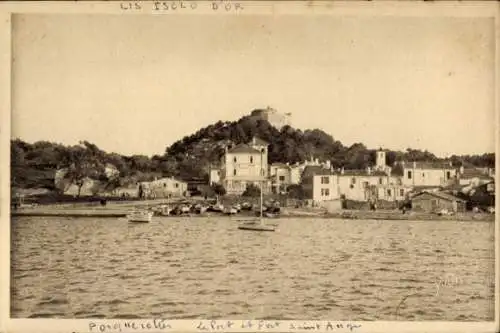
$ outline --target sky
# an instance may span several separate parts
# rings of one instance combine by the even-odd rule
[[[487,18],[401,17],[347,17],[320,15],[241,15],[183,15],[151,16],[24,14],[13,17],[12,136],[30,142],[45,140],[71,145],[86,139],[106,151],[124,154],[163,154],[168,145],[219,120],[236,120],[256,109],[270,106],[281,112],[292,113],[292,126],[303,130],[320,128],[347,146],[360,141],[370,148],[405,149],[409,147],[428,150],[439,156],[455,154],[479,154],[495,151],[494,66],[494,21]]]

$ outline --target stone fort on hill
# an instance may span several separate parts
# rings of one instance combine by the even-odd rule
[[[257,109],[252,111],[250,115],[252,118],[267,120],[270,124],[278,129],[280,129],[286,125],[291,126],[291,113],[281,113],[274,109],[268,106],[266,109]]]

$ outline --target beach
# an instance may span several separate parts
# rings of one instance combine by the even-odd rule
[[[375,211],[363,210],[348,210],[328,211],[324,209],[318,208],[303,207],[299,208],[291,207],[282,207],[278,218],[320,218],[341,219],[388,220],[417,220],[440,221],[444,220],[451,221],[484,221],[495,222],[495,214],[466,212],[449,215],[440,215],[422,212],[415,212],[411,211],[404,214],[399,210],[379,210]],[[148,209],[163,204],[168,204],[175,205],[175,201],[169,201],[162,199],[157,200],[123,201],[108,202],[105,207],[95,203],[59,204],[53,204],[23,207],[16,210],[11,210],[11,216],[49,216],[72,217],[108,217],[112,218],[125,217],[132,209]],[[222,213],[208,212],[203,214],[198,214],[194,213],[183,215],[193,217],[206,217],[217,216],[224,217]],[[248,212],[243,212],[238,215],[248,215]]]

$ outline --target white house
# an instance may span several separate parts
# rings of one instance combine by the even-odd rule
[[[460,167],[457,176],[460,185],[470,185],[479,186],[490,182],[494,180],[494,179],[491,175],[491,171],[487,169],[483,170],[476,168],[468,168]]]
[[[156,179],[150,182],[142,182],[138,183],[138,192],[142,192],[143,197],[152,198],[163,198],[185,196],[187,191],[187,184],[186,182],[169,177],[164,178]]]
[[[248,184],[253,184],[257,186],[263,186],[263,192],[269,192],[270,188],[268,177],[268,143],[258,138],[254,137],[248,144],[240,144],[231,148],[226,147],[226,151],[221,160],[220,181],[225,188],[228,194],[241,194],[245,191]]]
[[[273,163],[269,169],[269,173],[271,180],[272,193],[283,193],[287,191],[287,187],[291,184],[291,176],[292,170],[291,166],[287,163],[288,164],[280,163]]]
[[[304,171],[307,166],[315,166],[324,168],[329,170],[330,168],[330,161],[322,162],[320,162],[318,158],[314,159],[311,156],[310,160],[307,160],[301,163],[296,163],[292,165],[290,165],[290,183],[293,184],[300,184],[301,182],[302,175]]]
[[[400,162],[403,172],[402,181],[404,185],[413,186],[446,186],[456,181],[457,174],[457,170],[449,163],[418,162],[410,162],[412,163]]]
[[[220,168],[216,167],[211,167],[209,173],[209,183],[210,185],[217,184],[221,182],[221,172]]]

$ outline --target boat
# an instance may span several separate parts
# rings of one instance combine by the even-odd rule
[[[262,189],[264,184],[261,184],[260,189],[260,216],[256,219],[251,219],[239,220],[238,229],[242,230],[255,231],[264,231],[273,232],[276,228],[276,224],[266,224],[265,222],[266,220],[263,215],[263,193]],[[262,155],[261,160],[262,162]]]
[[[242,230],[257,231],[271,231],[271,232],[275,231],[276,228],[275,225],[269,225],[257,223],[246,224],[244,223],[238,226],[238,229]]]
[[[161,206],[160,207],[159,214],[162,216],[169,216],[171,211],[172,211],[172,208],[168,205],[163,205]]]
[[[194,209],[197,214],[202,214],[206,212],[208,208],[208,207],[201,204],[198,204],[194,206]]]
[[[153,208],[153,215],[156,216],[169,216],[171,211],[172,210],[170,206],[164,204]]]
[[[191,206],[190,206],[186,204],[187,205],[183,205],[180,207],[181,213],[182,214],[188,214],[191,210]]]
[[[223,211],[224,214],[229,215],[237,214],[238,212],[236,208],[232,207],[225,207]]]
[[[223,212],[224,208],[224,206],[218,203],[217,203],[213,205],[211,205],[209,210],[215,212]]]
[[[128,221],[131,222],[147,223],[151,222],[154,213],[152,211],[140,210],[135,210],[128,214],[127,217]]]

